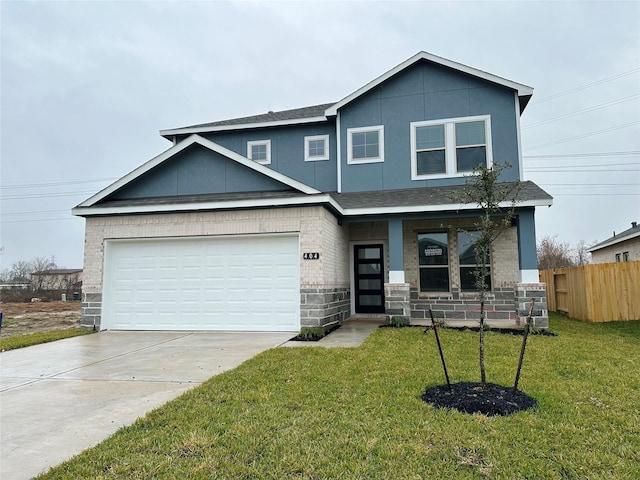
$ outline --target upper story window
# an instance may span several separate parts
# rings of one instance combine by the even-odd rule
[[[623,252],[622,256],[622,260],[626,262],[630,261],[630,258],[628,250],[627,252]]]
[[[490,116],[476,116],[434,121],[416,122],[411,123],[412,179],[445,178],[443,177],[461,176],[473,170],[476,166],[481,165],[486,167],[491,166],[492,162],[490,138]]]
[[[620,262],[621,260],[621,255],[620,253],[616,253],[615,256],[615,260],[616,262]]]
[[[384,128],[381,124],[380,126],[363,127],[347,129],[348,164],[352,164],[367,163],[384,162]]]
[[[261,164],[271,164],[271,140],[260,140],[258,141],[247,141],[247,154],[248,158],[257,162]]]
[[[329,160],[329,135],[318,135],[316,136],[307,136],[304,138],[305,144],[305,161],[314,161]]]

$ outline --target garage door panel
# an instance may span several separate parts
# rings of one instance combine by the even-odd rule
[[[103,313],[103,328],[116,329],[216,330],[282,330],[291,331],[299,329],[299,260],[297,236],[262,236],[122,241],[109,242],[106,250]]]

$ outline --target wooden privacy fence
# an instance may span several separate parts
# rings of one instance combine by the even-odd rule
[[[589,322],[640,320],[640,261],[594,264],[577,267],[540,271],[540,281],[546,283],[548,310],[561,312],[573,318]]]

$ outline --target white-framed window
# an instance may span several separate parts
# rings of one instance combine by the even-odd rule
[[[419,275],[420,292],[448,292],[450,288],[449,263],[449,257],[448,232],[431,232],[429,233],[419,233],[417,237],[418,243]]]
[[[628,251],[622,253],[622,261],[626,262],[630,261],[630,256]]]
[[[621,255],[620,253],[616,253],[615,256],[615,260],[616,262],[620,262],[621,260]]]
[[[259,140],[257,141],[247,141],[247,157],[261,164],[271,164],[271,140]]]
[[[317,135],[315,136],[304,136],[304,142],[305,154],[304,161],[316,161],[329,160],[329,135]]]
[[[351,128],[347,129],[348,164],[356,164],[384,162],[384,126],[379,125],[377,126]]]
[[[490,116],[484,116],[464,117],[431,121],[411,122],[410,127],[412,180],[461,176],[470,173],[478,164],[489,168],[492,164],[491,133]]]

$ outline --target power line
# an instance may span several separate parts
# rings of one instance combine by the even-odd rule
[[[77,217],[64,217],[62,218],[41,219],[23,220],[15,220],[3,221],[5,220],[0,221],[0,223],[4,224],[17,223],[23,223],[44,222],[52,221],[71,220],[75,220],[79,218]]]
[[[568,158],[584,158],[588,157],[613,156],[627,156],[640,155],[640,151],[627,151],[623,152],[599,152],[585,153],[563,154],[532,155],[523,155],[523,158],[547,159],[567,157]]]
[[[554,196],[640,196],[640,193],[553,193]]]
[[[549,169],[560,168],[583,168],[600,167],[623,166],[631,166],[640,165],[640,162],[629,162],[625,163],[610,163],[600,164],[578,165],[553,165],[539,166],[525,167],[526,170]]]
[[[3,212],[1,216],[14,215],[26,215],[35,214],[56,213],[70,212],[70,209],[65,209],[63,210],[51,210],[35,211],[23,212],[7,213]]]
[[[549,186],[553,186],[576,187],[586,187],[584,186],[593,187],[609,187],[616,186],[614,187],[623,186],[640,186],[638,183],[549,183],[543,182],[539,185]]]
[[[588,137],[608,132],[617,130],[631,126],[640,124],[640,121],[635,121],[626,124],[620,125],[597,131],[581,135],[566,138],[543,144],[536,145],[528,148],[524,151],[528,151],[548,146],[555,145],[561,143],[565,143],[574,140]]]
[[[92,179],[87,179],[67,181],[53,182],[40,183],[22,184],[6,184],[0,186],[1,189],[11,189],[32,188],[54,186],[77,185],[75,184],[94,183],[108,181],[113,181],[118,178],[111,177],[110,178]]]
[[[56,193],[46,193],[27,195],[16,195],[4,196],[0,197],[0,200],[11,200],[22,199],[45,198],[56,197],[71,196],[88,195],[97,193],[94,191],[84,191],[82,192],[78,192]]]
[[[640,68],[637,68],[632,70],[625,72],[580,86],[539,99],[537,99],[529,104],[531,105],[536,105],[540,103],[576,92],[620,78],[639,72]]]
[[[576,172],[576,170],[571,168],[572,169],[556,170],[534,170],[530,173],[609,173],[632,172],[636,172],[640,173],[640,169],[617,169],[613,171],[611,170],[603,169],[583,170]]]
[[[574,112],[549,119],[521,127],[522,130],[529,128],[534,127],[545,124],[579,115],[585,113],[590,112],[611,106],[626,102],[640,97],[640,94],[637,94],[610,102]]]

